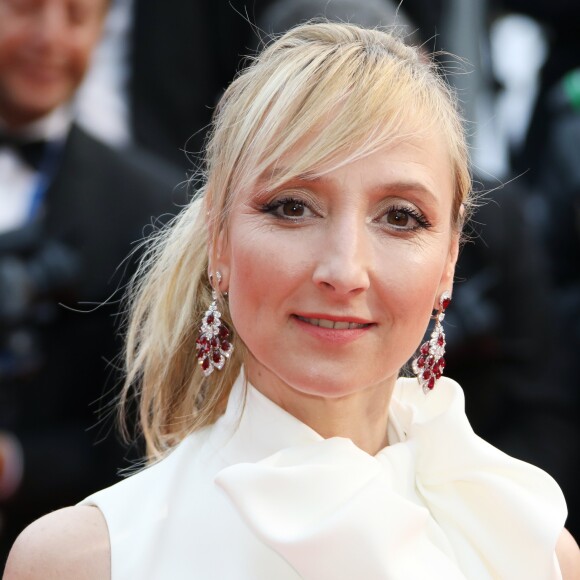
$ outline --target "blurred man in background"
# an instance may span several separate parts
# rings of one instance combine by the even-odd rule
[[[73,98],[87,68],[93,48],[99,38],[109,0],[0,0],[0,563],[19,529],[41,514],[76,501],[116,479],[116,471],[122,464],[121,446],[96,428],[95,410],[106,405],[104,385],[114,374],[110,365],[119,351],[114,336],[116,321],[111,303],[116,300],[131,268],[131,261],[119,268],[153,218],[171,210],[177,200],[172,190],[181,178],[180,173],[150,155],[134,150],[114,151],[76,126]]]

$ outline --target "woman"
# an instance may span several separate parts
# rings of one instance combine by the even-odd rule
[[[207,152],[207,175],[199,196],[154,247],[135,290],[127,343],[128,385],[139,384],[142,426],[152,466],[74,507],[51,514],[30,527],[16,543],[8,564],[7,578],[261,578],[268,579],[481,578],[561,578],[578,572],[577,547],[562,528],[567,511],[559,488],[546,473],[502,454],[476,437],[466,421],[460,387],[444,377],[442,314],[449,303],[461,228],[469,208],[470,183],[465,141],[453,98],[432,63],[388,33],[345,25],[323,23],[298,26],[273,44],[233,82],[220,102]],[[401,368],[417,349],[433,312],[437,314],[431,342],[422,346],[412,366],[418,378],[398,378]]]

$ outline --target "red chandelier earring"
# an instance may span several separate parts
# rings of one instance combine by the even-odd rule
[[[429,393],[434,387],[436,382],[442,375],[446,364],[444,359],[445,349],[445,334],[442,326],[442,322],[445,316],[445,312],[451,301],[451,297],[449,292],[445,291],[441,296],[437,313],[433,318],[435,319],[435,325],[431,334],[430,339],[422,344],[419,351],[419,355],[412,363],[412,368],[415,375],[425,394]]]
[[[213,283],[213,278],[210,274],[210,283],[212,283],[212,300],[202,320],[199,337],[196,341],[197,358],[203,373],[207,378],[215,369],[221,370],[233,351],[233,345],[229,342],[230,332],[226,325],[221,319],[222,314],[219,311],[217,303],[217,293]],[[222,278],[221,273],[216,271],[217,287],[219,287]]]

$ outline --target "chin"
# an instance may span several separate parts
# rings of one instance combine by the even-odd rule
[[[49,113],[59,106],[65,104],[70,100],[72,93],[67,83],[59,82],[24,82],[16,91],[12,102],[17,103],[23,114],[34,117],[41,117]]]
[[[346,397],[379,385],[388,385],[395,381],[399,371],[398,367],[384,365],[376,366],[361,364],[360,360],[347,357],[338,360],[334,357],[316,359],[312,357],[289,357],[286,361],[271,360],[266,356],[260,360],[248,352],[249,356],[245,363],[248,380],[262,392],[292,391],[313,397],[334,398]]]
[[[302,372],[297,375],[293,373],[284,382],[290,385],[296,390],[307,395],[328,398],[337,398],[349,396],[380,384],[386,384],[395,379],[398,373],[369,374],[359,371],[343,372],[334,365],[329,369],[313,369],[308,372]]]

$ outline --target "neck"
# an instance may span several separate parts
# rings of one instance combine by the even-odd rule
[[[33,111],[12,106],[2,100],[2,96],[0,93],[0,125],[9,132],[18,132],[23,130],[27,130],[28,127],[47,122],[52,126],[54,125],[59,130],[63,127],[68,125],[73,118],[72,107],[71,103],[64,103],[50,110],[38,111]]]
[[[306,393],[286,384],[270,372],[259,369],[249,360],[246,366],[247,377],[254,387],[279,406],[325,438],[338,437],[348,438],[361,449],[369,454],[374,455],[388,444],[387,435],[388,409],[396,377],[392,377],[384,381],[341,396],[327,397]]]
[[[42,118],[42,116],[21,114],[17,111],[10,110],[10,108],[1,106],[1,101],[0,104],[0,121],[3,127],[9,132],[16,132]]]
[[[33,139],[58,140],[63,139],[68,132],[73,121],[73,113],[69,106],[63,105],[51,111],[40,117],[37,116],[28,118],[27,122],[15,123],[13,117],[4,115],[4,111],[0,106],[0,130],[9,134],[16,134]]]

